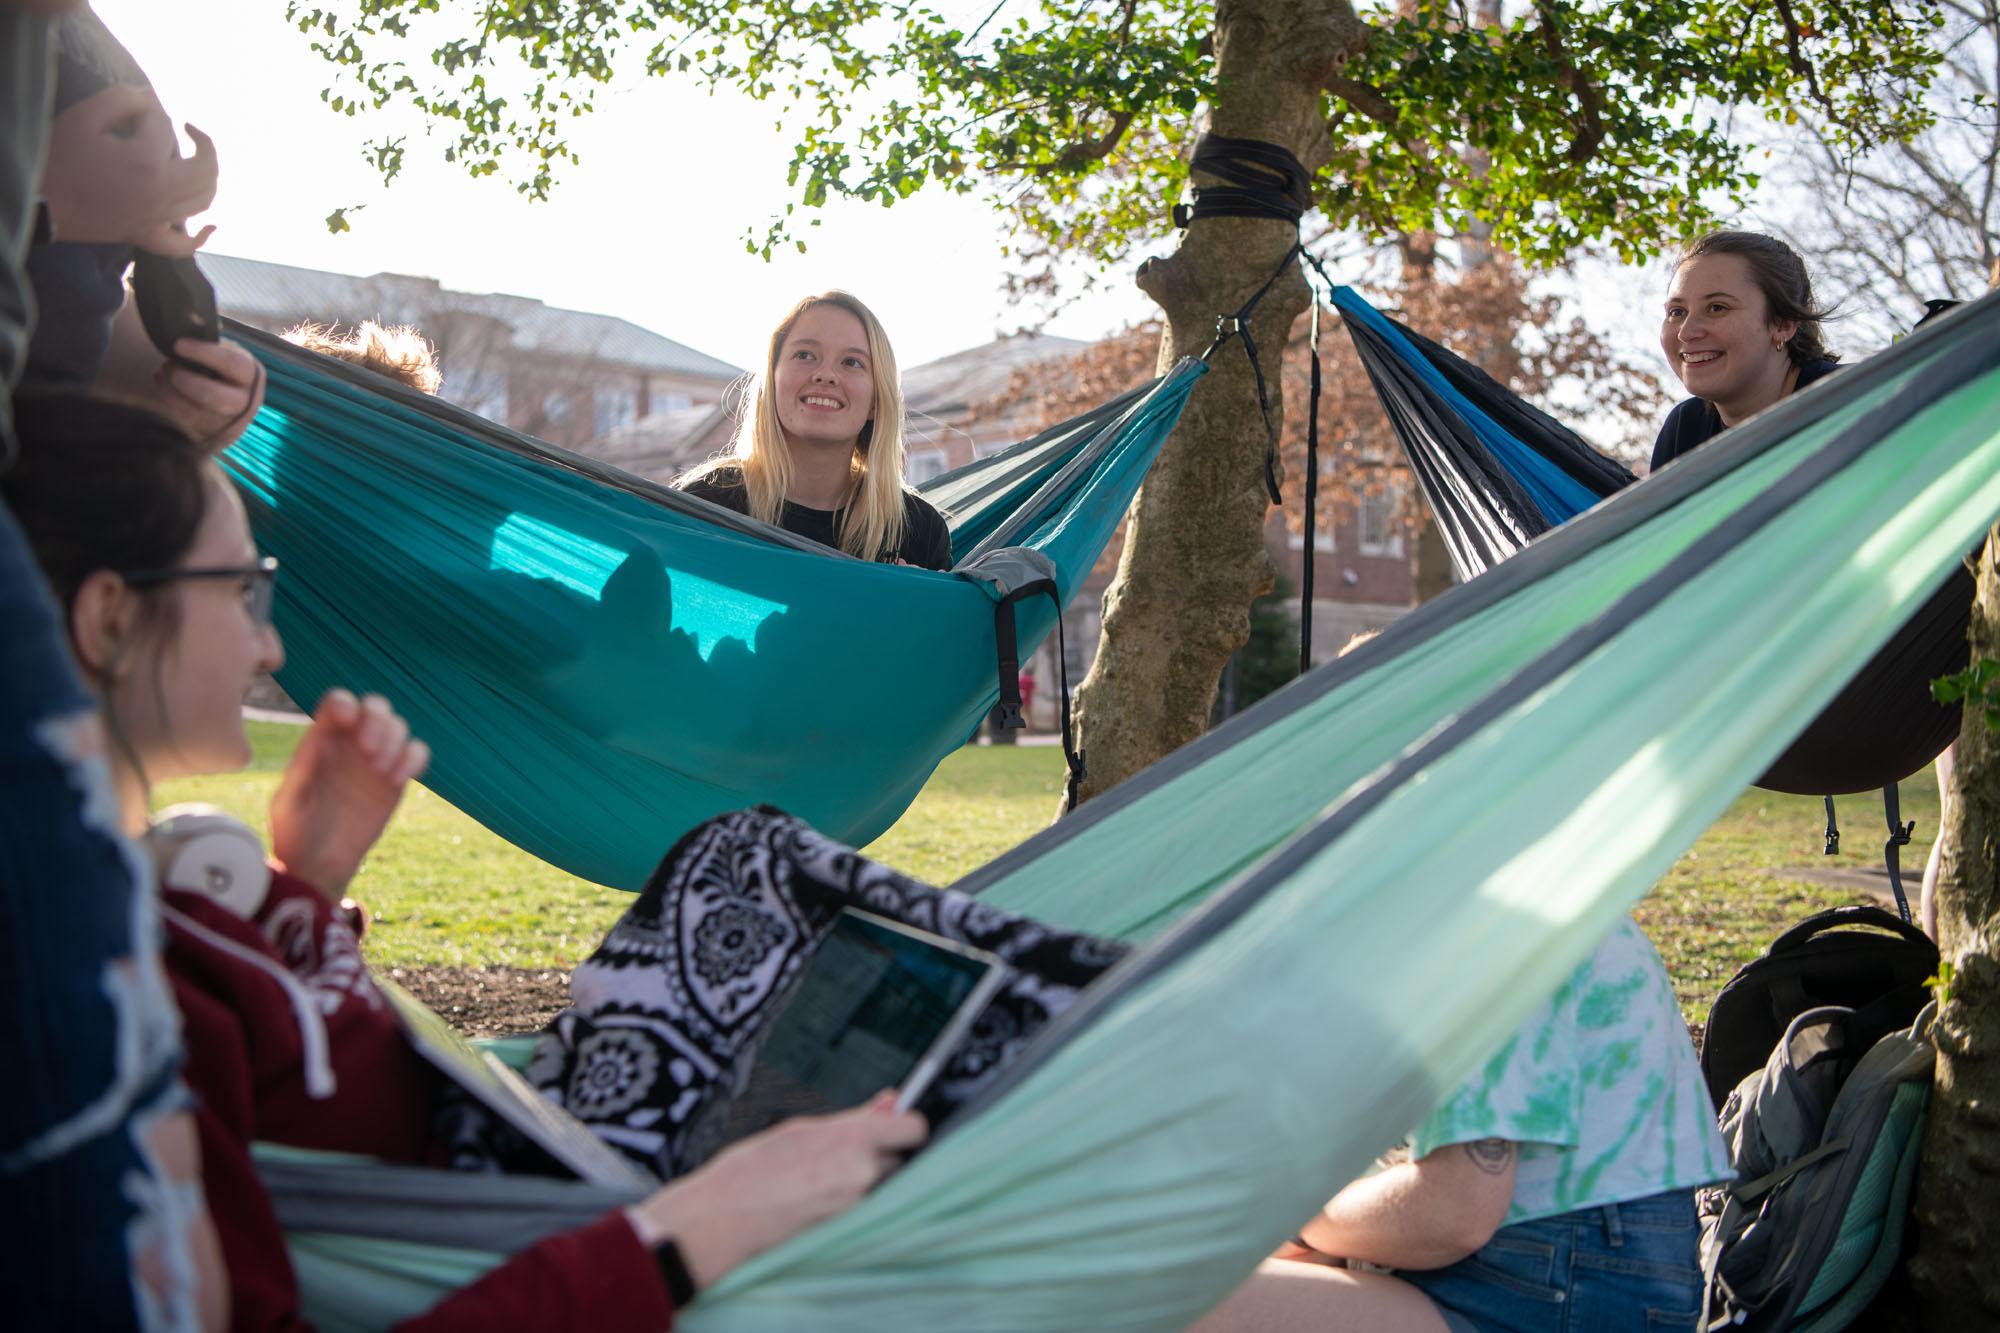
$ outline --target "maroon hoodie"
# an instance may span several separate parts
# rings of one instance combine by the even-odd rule
[[[231,1279],[232,1328],[257,1331],[307,1329],[282,1231],[250,1155],[252,1140],[362,1154],[404,1164],[433,1160],[427,1133],[438,1077],[405,1040],[394,1015],[370,979],[354,934],[326,897],[299,879],[274,871],[269,893],[252,920],[240,918],[206,894],[168,888],[162,894],[168,939],[165,962],[185,1022],[186,1080],[197,1096],[204,1187]],[[548,1238],[398,1328],[431,1331],[588,1328],[603,1333],[659,1333],[673,1323],[673,1309],[658,1269],[621,1210],[586,1226]]]

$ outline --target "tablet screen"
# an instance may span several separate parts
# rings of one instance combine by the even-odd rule
[[[790,1115],[827,1112],[858,1105],[882,1089],[903,1087],[914,1074],[927,1079],[934,1071],[925,1057],[945,1054],[985,1005],[1003,972],[993,955],[848,908],[813,957],[796,993],[776,1022],[748,1087],[736,1103],[727,1126],[730,1139],[752,1133]]]

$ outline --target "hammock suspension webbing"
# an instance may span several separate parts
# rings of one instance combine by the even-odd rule
[[[1310,173],[1289,149],[1270,142],[1205,134],[1198,140],[1189,168],[1218,176],[1230,185],[1194,187],[1192,204],[1176,203],[1170,211],[1175,228],[1185,229],[1192,221],[1212,217],[1253,218],[1289,222],[1297,230],[1311,205]],[[1250,365],[1266,434],[1264,475],[1269,502],[1282,507],[1283,497],[1278,472],[1279,432],[1271,420],[1269,393],[1249,324],[1255,309],[1296,258],[1304,261],[1331,287],[1323,270],[1296,234],[1293,242],[1268,278],[1235,314],[1218,317],[1215,340],[1201,358],[1206,362],[1232,334],[1241,337]],[[1316,505],[1319,475],[1318,420],[1322,381],[1319,354],[1319,293],[1312,290],[1310,346],[1311,371],[1307,411],[1306,477],[1303,510],[1303,551],[1299,614],[1299,670],[1302,675],[1311,667],[1312,613],[1315,569]]]
[[[1061,742],[1066,765],[1064,814],[1080,805],[1080,786],[1087,776],[1085,751],[1075,746],[1061,592],[1053,579],[1044,579],[1019,587],[1004,595],[995,606],[995,636],[1000,697],[996,707],[999,727],[1018,730],[1026,727],[1019,684],[1020,669],[1016,609],[1022,599],[1047,595],[1055,605],[1054,632]]]

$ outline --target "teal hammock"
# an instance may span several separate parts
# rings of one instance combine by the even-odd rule
[[[1080,929],[1144,941],[905,1169],[851,1211],[729,1274],[684,1314],[693,1332],[950,1328],[961,1332],[1183,1328],[1487,1057],[1902,624],[2000,514],[2000,294],[1968,307],[1592,509],[961,881],[1006,907]],[[590,1186],[412,1172],[278,1151],[266,1163],[315,1318],[328,1328],[373,1328],[426,1306],[540,1232],[588,1217],[611,1201]]]
[[[258,546],[282,562],[275,616],[288,653],[278,681],[306,709],[334,685],[387,695],[434,752],[427,785],[518,846],[585,879],[633,890],[682,831],[712,814],[761,802],[781,806],[846,842],[867,843],[900,817],[940,760],[971,737],[1001,692],[995,611],[1006,594],[1048,582],[1065,603],[1097,560],[1205,366],[1195,360],[1087,415],[928,484],[923,493],[950,514],[957,567],[949,573],[867,563],[501,428],[443,403],[249,329],[234,328],[270,372],[266,407],[223,461],[245,498]],[[1055,600],[1035,594],[1015,603],[1022,659],[1055,623]]]

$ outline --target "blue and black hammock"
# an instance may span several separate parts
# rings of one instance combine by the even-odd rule
[[[1462,582],[1469,581],[1637,479],[1625,468],[1467,362],[1378,311],[1351,288],[1336,285],[1332,298],[1406,452]],[[1945,573],[1918,612],[1847,685],[1826,710],[1758,780],[1757,785],[1778,791],[1824,796],[1891,788],[1935,759],[1958,734],[1959,710],[1934,701],[1929,682],[1965,668],[1974,580],[1962,563]],[[1680,669],[1675,662],[1661,662],[1662,675]]]
[[[368,372],[235,325],[270,374],[265,408],[223,461],[245,498],[257,544],[284,566],[274,613],[288,652],[278,680],[307,709],[333,685],[389,696],[434,751],[426,784],[516,845],[583,878],[633,890],[680,833],[710,815],[762,802],[781,806],[845,842],[867,843],[899,818],[939,761],[971,737],[996,703],[1018,709],[1017,665],[1047,633],[1101,553],[1205,365],[1187,360],[1154,383],[921,488],[949,516],[957,565],[950,573],[869,563],[507,429]],[[1082,761],[1068,745],[1067,693],[1060,694],[1073,781]]]

